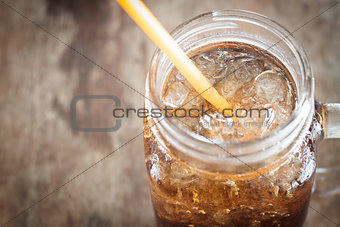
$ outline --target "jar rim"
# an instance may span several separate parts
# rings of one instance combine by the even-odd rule
[[[301,72],[303,79],[301,86],[301,95],[298,99],[295,108],[287,120],[271,131],[263,136],[255,138],[251,140],[239,142],[223,141],[211,139],[207,140],[204,136],[199,135],[189,131],[182,127],[173,119],[161,117],[159,122],[159,126],[171,134],[173,141],[179,142],[183,140],[187,148],[191,143],[196,146],[196,151],[185,149],[188,154],[193,156],[202,155],[202,159],[223,159],[234,158],[229,155],[218,155],[208,152],[203,152],[211,147],[216,145],[229,150],[238,150],[242,149],[251,150],[250,152],[237,153],[235,156],[249,160],[255,155],[260,155],[261,151],[268,150],[267,148],[274,146],[290,134],[302,121],[311,120],[311,114],[313,110],[312,102],[314,94],[314,82],[307,56],[304,50],[292,34],[280,24],[269,18],[260,14],[243,10],[217,10],[201,14],[177,26],[171,33],[173,37],[179,34],[183,28],[189,27],[198,21],[210,20],[212,18],[223,20],[223,18],[241,18],[251,22],[255,22],[264,26],[272,32],[276,34],[280,34],[285,39],[280,41],[288,42],[295,50],[296,57],[300,64]],[[149,70],[149,83],[146,84],[148,88],[152,87],[157,71],[159,60],[166,55],[157,48],[153,56]],[[162,106],[162,102],[156,94],[151,90],[150,99],[157,105]],[[301,110],[306,107],[310,108],[308,116],[303,116],[307,113]],[[198,145],[201,149],[197,148]]]

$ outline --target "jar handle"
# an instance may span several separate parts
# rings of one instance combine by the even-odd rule
[[[316,110],[315,115],[317,119],[321,124],[322,130],[314,130],[317,132],[321,132],[321,137],[319,133],[314,137],[321,139],[340,138],[340,103],[332,103],[320,104],[316,101],[315,106]],[[324,168],[316,168],[316,175],[314,187],[313,189],[314,191],[313,195],[317,197],[325,197],[337,195],[340,196],[340,164],[339,166]]]
[[[324,123],[323,122],[324,136],[325,139],[332,138],[340,138],[340,103],[325,103],[327,104],[322,104],[322,115]]]

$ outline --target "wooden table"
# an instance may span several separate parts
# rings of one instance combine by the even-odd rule
[[[119,97],[123,107],[143,107],[144,84],[147,71],[155,46],[113,1],[41,0],[27,1],[7,0],[5,4],[1,1],[0,8],[0,182],[0,225],[27,208],[31,207],[11,221],[7,226],[155,226],[144,162],[142,135],[130,140],[142,130],[142,121],[134,117],[123,120],[121,130],[114,132],[80,132],[71,128],[69,120],[70,102],[76,96],[87,94],[98,95],[114,95]],[[304,1],[298,2],[294,0],[280,1],[259,0],[205,1],[186,0],[162,1],[151,0],[146,3],[169,31],[185,20],[201,13],[216,9],[244,9],[254,11],[273,18],[292,31],[302,24],[329,7],[332,2],[326,0]],[[340,102],[340,42],[340,3],[295,33],[308,53],[316,79],[316,97],[321,101]],[[105,126],[113,123],[111,119],[102,116],[111,116],[112,102],[98,104],[84,100],[77,105],[77,111],[87,113],[77,123],[89,126]],[[310,205],[340,225],[340,199],[336,198],[314,199]],[[340,141],[330,140],[320,143],[318,164],[322,166],[339,165],[340,157],[334,155],[340,148]],[[309,210],[306,226],[335,226],[313,210]],[[132,89],[118,81],[125,81]]]

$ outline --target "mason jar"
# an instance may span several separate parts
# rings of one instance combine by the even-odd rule
[[[180,25],[172,32],[172,36],[188,55],[206,46],[221,42],[238,42],[248,44],[265,50],[275,57],[288,69],[296,88],[297,101],[294,109],[288,120],[264,136],[246,142],[217,141],[213,142],[187,130],[175,119],[162,116],[145,118],[143,127],[144,135],[145,160],[150,183],[152,199],[157,219],[158,226],[302,226],[308,210],[315,176],[316,164],[316,142],[325,138],[338,138],[340,134],[339,124],[339,104],[320,104],[314,100],[314,81],[310,65],[304,50],[290,32],[274,21],[264,16],[247,11],[227,10],[210,12],[198,16]],[[162,96],[167,78],[174,66],[162,51],[158,49],[153,56],[146,83],[146,94],[145,105],[146,109],[163,108]]]

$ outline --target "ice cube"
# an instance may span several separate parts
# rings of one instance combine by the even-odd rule
[[[163,101],[165,105],[176,108],[181,107],[182,103],[183,104],[190,92],[190,89],[184,85],[181,81],[177,81],[170,84],[168,84],[166,90],[163,95],[162,100]]]
[[[281,72],[278,72],[274,70],[267,70],[256,76],[254,80],[257,93],[257,96],[262,97],[269,101],[270,103],[274,104],[282,98],[288,95],[287,86],[287,82]]]
[[[227,60],[232,58],[232,56],[227,50],[223,50],[221,49],[222,50],[210,51],[201,53],[193,57],[192,59],[195,63],[198,68],[207,78],[211,83],[215,83],[218,79],[224,78],[227,73]]]
[[[239,80],[237,81],[245,82],[250,80],[257,75],[263,71],[264,67],[264,62],[260,60],[253,57],[245,56],[241,56],[243,57],[236,57],[232,60],[228,62],[228,74],[229,74],[233,75],[234,79]]]

